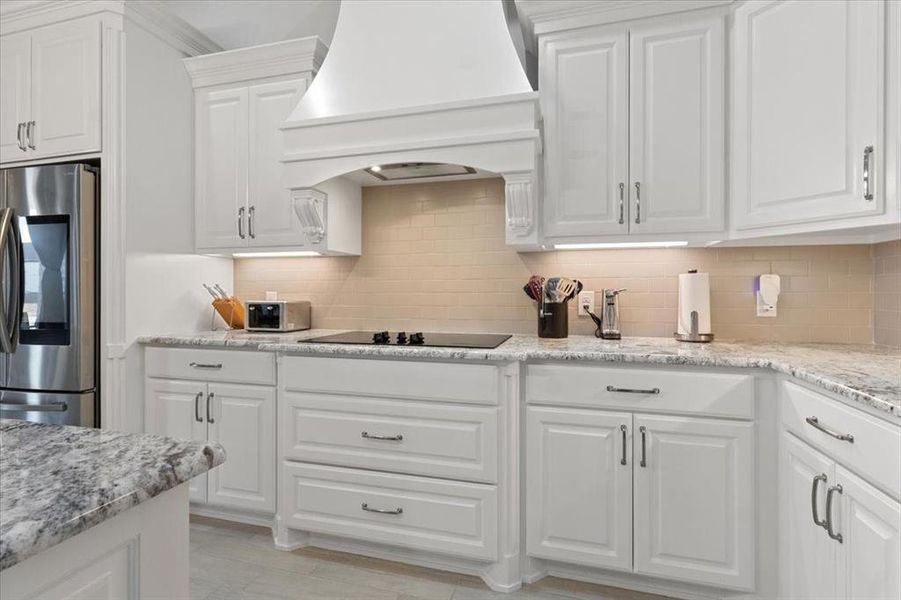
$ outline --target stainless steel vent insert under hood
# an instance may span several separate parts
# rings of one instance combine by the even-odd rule
[[[364,171],[373,177],[381,181],[402,181],[425,178],[456,176],[474,174],[478,172],[471,167],[460,165],[441,163],[412,162],[408,163],[398,163],[368,167]]]

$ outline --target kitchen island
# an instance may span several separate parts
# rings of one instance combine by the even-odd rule
[[[0,419],[0,596],[7,600],[36,597],[187,598],[189,577],[188,546],[188,481],[225,462],[225,452],[218,443],[173,440],[163,437]]]

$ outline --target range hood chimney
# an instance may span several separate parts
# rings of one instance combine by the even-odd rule
[[[466,166],[503,175],[506,183],[508,243],[525,246],[537,243],[537,203],[540,138],[538,128],[538,95],[531,88],[509,33],[502,0],[439,0],[419,1],[391,0],[343,0],[331,48],[316,78],[282,127],[285,146],[285,184],[301,196],[324,180],[376,165],[403,163],[439,163]]]

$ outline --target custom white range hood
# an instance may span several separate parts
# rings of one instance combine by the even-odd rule
[[[540,138],[538,128],[538,96],[529,83],[509,33],[501,0],[444,1],[343,0],[331,48],[318,74],[282,128],[285,146],[285,182],[297,202],[311,196],[319,182],[375,165],[423,162],[462,165],[502,175],[506,182],[508,243],[525,246],[537,244],[537,203]]]

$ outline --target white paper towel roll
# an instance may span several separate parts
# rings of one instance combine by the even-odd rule
[[[710,302],[709,273],[688,272],[678,275],[678,294],[678,334],[691,334],[691,313],[696,310],[698,314],[698,334],[712,334],[711,327]]]

